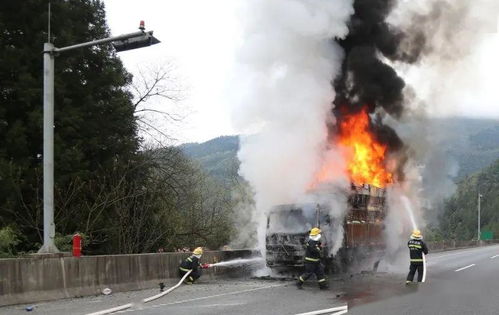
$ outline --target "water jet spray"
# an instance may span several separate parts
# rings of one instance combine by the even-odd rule
[[[259,262],[263,262],[263,258],[259,257],[255,257],[257,258],[242,259],[238,259],[227,261],[220,262],[212,264],[208,264],[208,268],[215,267],[234,267],[238,266],[254,264]]]
[[[414,215],[412,207],[409,200],[406,196],[400,196],[401,200],[405,208],[408,213],[409,217],[411,221],[413,231],[414,230],[418,230]]]

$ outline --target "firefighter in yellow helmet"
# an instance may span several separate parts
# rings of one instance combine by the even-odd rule
[[[321,241],[320,243],[321,235],[321,229],[315,227],[310,230],[308,242],[307,240],[306,249],[304,261],[304,266],[305,272],[298,278],[297,285],[298,289],[302,289],[305,281],[313,274],[316,276],[320,289],[327,289],[327,283],[324,272],[324,267],[321,263]]]
[[[413,281],[416,271],[418,272],[418,282],[422,282],[424,270],[423,257],[423,253],[424,255],[428,254],[428,249],[426,245],[423,241],[421,232],[416,229],[412,233],[409,241],[408,242],[408,246],[410,253],[410,270],[407,277],[406,281],[406,285],[410,284]]]
[[[205,264],[200,264],[200,259],[203,253],[203,249],[200,247],[196,247],[191,256],[182,261],[179,267],[179,276],[182,278],[188,271],[192,270],[189,276],[183,282],[187,284],[191,284],[195,282],[202,274],[202,269],[208,268],[209,265]]]
[[[209,264],[201,264],[200,259],[203,254],[203,249],[200,247],[196,247],[192,253],[192,255],[182,261],[179,267],[178,272],[180,278],[182,278],[187,272],[191,271],[191,272],[184,281],[185,284],[193,284],[202,274],[202,269],[209,268]],[[164,283],[160,283],[160,291],[164,291]]]

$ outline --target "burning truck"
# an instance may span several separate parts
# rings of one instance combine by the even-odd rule
[[[304,32],[294,33],[295,28],[286,26],[282,28],[291,31],[288,36],[270,37],[273,41],[283,39],[282,46],[287,58],[282,58],[281,54],[266,55],[267,50],[262,50],[261,56],[266,58],[264,63],[257,63],[256,87],[262,88],[263,96],[271,95],[264,103],[260,97],[255,99],[258,108],[269,108],[260,104],[274,105],[269,115],[263,113],[256,121],[268,123],[272,127],[273,120],[277,120],[276,128],[265,128],[260,139],[243,145],[241,164],[246,167],[243,173],[251,173],[250,182],[256,186],[257,195],[266,190],[266,174],[251,176],[263,157],[270,156],[269,164],[279,170],[278,177],[288,165],[301,165],[307,162],[293,158],[299,155],[300,147],[315,150],[306,152],[308,159],[314,163],[325,155],[311,157],[311,152],[321,154],[329,151],[343,155],[340,165],[322,165],[317,174],[302,173],[310,171],[308,167],[300,173],[300,180],[305,176],[314,175],[312,186],[337,182],[335,176],[352,183],[351,191],[347,192],[348,201],[341,195],[341,207],[347,210],[343,217],[329,217],[330,210],[326,204],[292,204],[276,206],[268,212],[266,240],[267,265],[274,268],[303,265],[303,245],[310,227],[318,225],[322,228],[326,252],[329,248],[340,249],[333,259],[349,262],[356,253],[382,251],[384,242],[382,237],[386,213],[385,200],[386,189],[393,183],[404,183],[404,169],[412,151],[399,136],[395,127],[417,115],[406,111],[406,95],[413,95],[413,91],[407,88],[404,80],[394,68],[394,64],[416,64],[427,50],[425,32],[400,28],[388,22],[390,14],[399,2],[388,0],[354,0],[352,15],[345,16],[344,25],[349,31],[329,25],[314,36],[310,36],[311,42],[305,41]],[[294,80],[293,74],[300,73],[300,77],[309,75],[313,82],[321,82],[324,66],[330,55],[317,55],[318,48],[326,43],[325,35],[328,42],[334,41],[334,51],[342,50],[332,61],[342,60],[341,67],[331,67],[330,82],[334,91],[330,112],[321,120],[325,104],[322,93],[320,98],[315,98],[315,89]],[[290,146],[289,154],[282,154],[283,158],[274,158],[273,140],[283,138],[282,143],[290,143],[294,135],[298,147]],[[278,67],[278,75],[261,76],[262,66],[269,64],[269,75]],[[325,124],[328,134],[317,132],[316,124]],[[293,172],[287,172],[286,181],[293,181]],[[251,154],[262,147],[270,152]],[[333,7],[335,20],[340,11]],[[296,135],[306,135],[312,127],[310,138]],[[332,260],[330,253],[325,253],[326,260]],[[296,49],[298,41],[304,50]],[[287,115],[274,115],[281,111]],[[315,19],[314,14],[305,14]],[[311,119],[302,119],[303,114]],[[329,142],[322,148],[324,140]],[[288,134],[288,129],[295,131]]]
[[[351,182],[350,191],[346,192],[348,196],[346,214],[340,219],[331,217],[332,209],[326,204],[291,204],[275,206],[269,213],[267,219],[266,242],[266,262],[268,267],[278,269],[303,266],[306,240],[310,229],[316,226],[320,227],[322,231],[323,256],[326,269],[343,269],[354,261],[361,261],[368,257],[375,261],[375,269],[383,254],[384,246],[384,220],[386,216],[386,208],[385,203],[386,187],[394,181],[394,174],[387,166],[387,146],[375,138],[367,110],[363,109],[354,114],[345,115],[339,124],[335,144],[343,152],[346,163],[346,171]],[[316,181],[312,186],[312,190],[318,185],[325,183],[332,177],[327,174],[334,173],[335,165],[325,165],[316,176]],[[331,248],[340,248],[333,257]],[[337,234],[343,230],[343,235]]]
[[[352,184],[348,202],[348,211],[344,219],[339,222],[330,216],[330,209],[328,205],[314,204],[293,204],[276,206],[269,213],[267,219],[266,248],[266,263],[268,267],[279,270],[303,267],[305,251],[304,245],[308,236],[309,230],[313,227],[318,226],[322,229],[323,259],[327,269],[341,269],[351,264],[354,259],[362,259],[369,257],[378,262],[383,253],[384,247],[383,231],[385,214],[385,189],[369,185],[358,185]],[[343,230],[342,244],[338,252],[333,257],[331,250],[337,240],[334,237],[338,229]]]

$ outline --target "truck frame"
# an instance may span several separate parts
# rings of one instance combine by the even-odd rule
[[[351,189],[348,196],[348,206],[346,214],[341,222],[331,217],[330,206],[322,204],[292,204],[280,205],[272,208],[267,217],[266,248],[266,263],[268,267],[281,271],[303,268],[305,251],[304,245],[307,239],[310,228],[318,226],[322,229],[323,259],[327,271],[343,272],[355,262],[364,261],[368,258],[372,258],[375,263],[374,268],[376,268],[384,252],[384,221],[386,214],[385,198],[386,190],[369,185],[359,185],[351,184]],[[343,230],[343,235],[341,247],[334,256],[330,251],[335,241],[335,233],[341,226]]]

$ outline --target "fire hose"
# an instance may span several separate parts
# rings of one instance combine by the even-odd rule
[[[189,276],[192,271],[193,270],[189,270],[181,279],[176,285],[169,289],[156,295],[152,296],[148,298],[144,298],[141,303],[147,303],[151,301],[155,300],[171,292],[180,286],[185,279]],[[134,303],[130,303],[108,309],[92,313],[86,314],[89,315],[100,315],[109,314],[127,309],[133,307]]]
[[[422,254],[423,262],[423,273],[422,282],[424,283],[426,279],[427,266],[426,261],[426,256],[423,252]]]
[[[189,276],[192,271],[193,270],[189,270],[181,279],[176,285],[169,289],[165,291],[151,297],[143,299],[142,302],[145,303],[155,300],[169,293],[174,290],[181,285],[184,280],[185,280],[187,276]]]
[[[248,259],[236,259],[231,261],[225,262],[220,262],[212,264],[202,264],[200,268],[204,269],[219,266],[226,266],[242,264],[247,263],[251,263],[262,260],[262,258],[252,258]],[[152,296],[148,298],[144,298],[141,302],[143,303],[147,303],[157,299],[171,292],[180,286],[185,279],[191,274],[192,270],[189,270],[181,279],[176,285],[169,289],[156,295]],[[130,308],[134,306],[134,303],[130,303],[108,309],[92,313],[86,314],[87,315],[99,315],[110,314],[116,312],[125,310]]]

